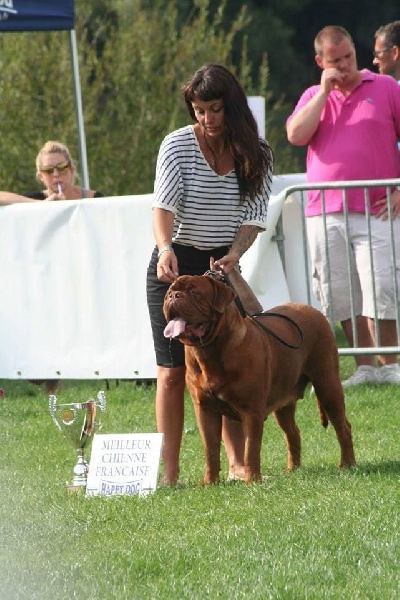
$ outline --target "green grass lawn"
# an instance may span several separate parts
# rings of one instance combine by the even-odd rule
[[[298,422],[303,438],[303,467],[294,473],[286,474],[286,450],[282,435],[272,417],[265,424],[262,460],[263,472],[269,476],[265,483],[247,485],[235,481],[205,488],[199,487],[204,465],[203,452],[191,403],[187,397],[181,466],[181,489],[161,488],[149,497],[90,498],[66,492],[65,482],[71,479],[75,458],[73,448],[56,428],[48,413],[48,402],[41,389],[29,383],[2,380],[0,386],[6,393],[0,400],[0,437],[2,448],[0,522],[1,531],[0,600],[70,600],[246,598],[257,599],[397,599],[400,589],[400,459],[399,455],[400,389],[392,386],[362,387],[346,391],[348,417],[352,424],[358,466],[351,470],[338,471],[339,448],[332,428],[322,429],[313,397],[308,395],[298,403]],[[155,432],[154,386],[141,386],[126,381],[117,386],[111,381],[102,433]],[[65,401],[83,401],[96,394],[100,388],[97,382],[67,381],[58,395]],[[352,358],[341,359],[343,378],[354,370]],[[228,472],[223,452],[223,478]]]

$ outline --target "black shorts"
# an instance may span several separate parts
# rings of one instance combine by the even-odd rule
[[[183,344],[176,339],[167,339],[163,333],[167,323],[163,313],[164,298],[170,284],[159,281],[157,275],[158,251],[157,246],[153,251],[147,272],[147,301],[150,318],[157,365],[165,367],[179,367],[185,364]],[[180,275],[203,275],[210,267],[210,256],[217,260],[228,253],[229,247],[221,247],[209,250],[199,250],[193,247],[180,245],[173,243],[173,247],[177,257]]]

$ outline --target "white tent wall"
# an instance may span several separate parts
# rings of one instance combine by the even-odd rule
[[[154,243],[152,231],[151,194],[140,196],[127,196],[42,204],[16,204],[0,208],[0,280],[3,284],[0,299],[0,378],[20,379],[95,379],[100,378],[149,379],[155,378],[156,368],[146,301],[146,271]],[[307,299],[301,284],[287,279],[273,234],[282,209],[292,221],[291,228],[295,236],[301,225],[295,199],[289,198],[284,205],[284,188],[304,182],[304,174],[274,177],[268,216],[268,228],[241,260],[243,274],[253,287],[264,309],[292,299],[299,301]],[[301,250],[293,251],[288,230],[286,243],[289,271],[297,277],[304,269]]]

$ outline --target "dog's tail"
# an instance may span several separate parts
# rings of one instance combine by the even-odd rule
[[[326,429],[329,423],[329,419],[327,414],[323,407],[322,406],[317,396],[317,405],[320,417],[320,419],[322,426]]]
[[[244,310],[247,314],[252,315],[262,312],[263,308],[259,301],[247,282],[243,277],[238,269],[234,268],[229,274],[229,279],[232,285],[238,296]]]

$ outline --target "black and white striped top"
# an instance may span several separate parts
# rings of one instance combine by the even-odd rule
[[[231,245],[238,230],[242,224],[259,226],[262,230],[266,228],[267,209],[270,193],[272,173],[267,174],[264,192],[252,202],[248,201],[240,204],[239,188],[234,170],[225,175],[219,175],[213,171],[205,159],[201,151],[192,124],[173,132],[165,137],[160,147],[157,163],[153,207],[163,208],[175,214],[173,241],[185,245],[193,246],[202,250]]]

